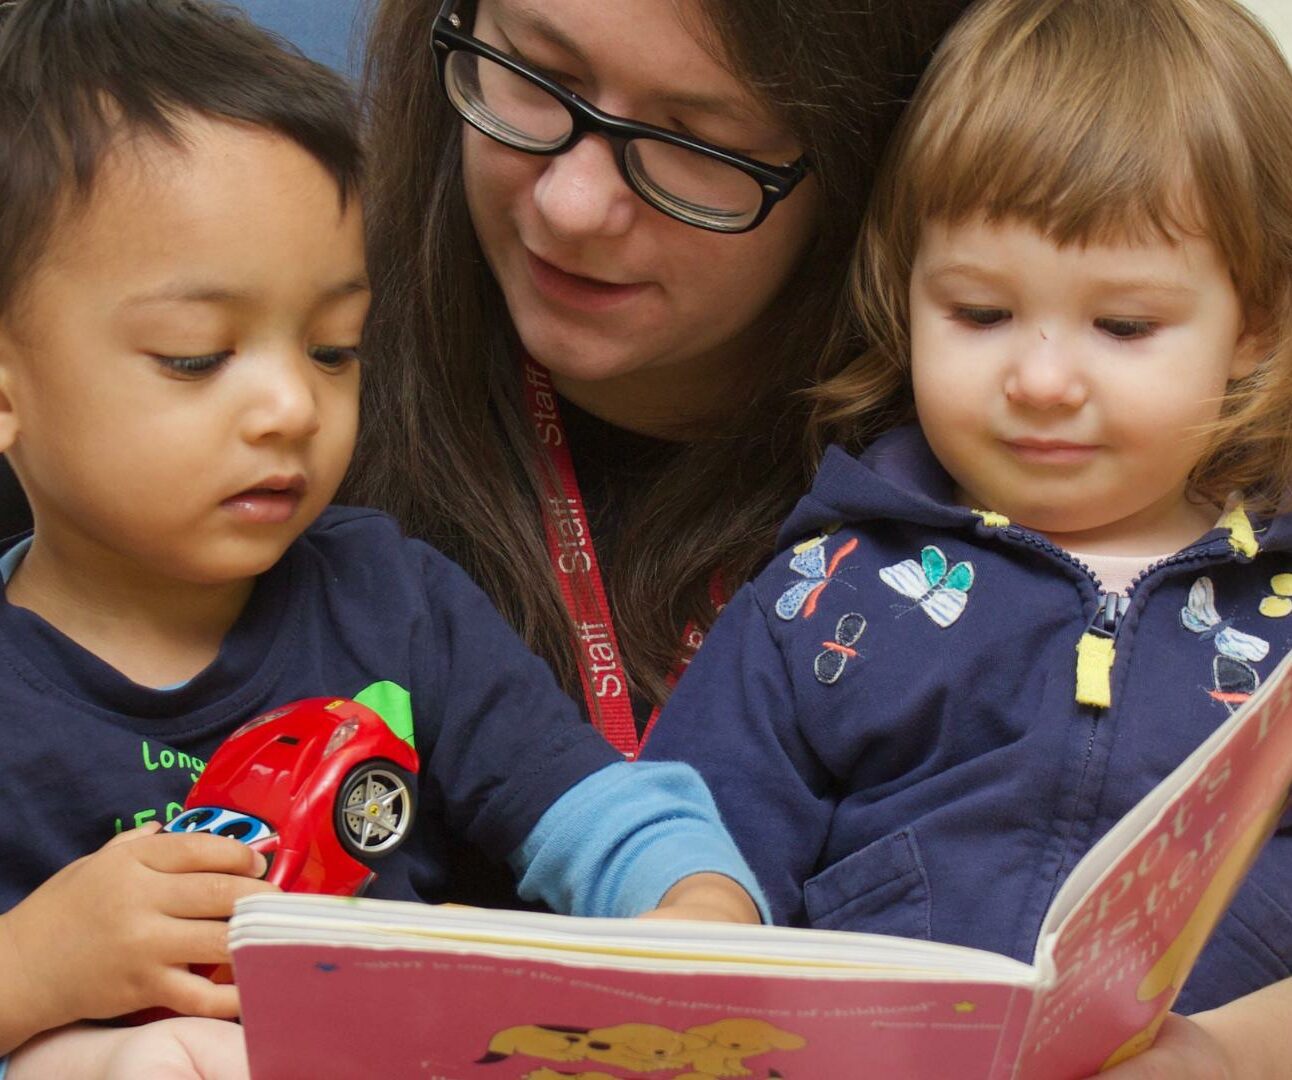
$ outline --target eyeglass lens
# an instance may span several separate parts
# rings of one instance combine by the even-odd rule
[[[760,183],[742,170],[702,153],[654,139],[631,139],[624,148],[624,165],[629,182],[644,199],[666,213],[687,222],[722,231],[739,231],[757,216],[764,202]],[[450,101],[461,115],[480,130],[508,146],[533,153],[548,153],[562,146],[572,134],[573,120],[564,105],[544,88],[492,60],[464,50],[455,50],[446,58],[445,87]]]

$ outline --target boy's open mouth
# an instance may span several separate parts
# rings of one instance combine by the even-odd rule
[[[241,520],[251,523],[275,524],[287,522],[295,513],[305,491],[305,478],[298,475],[290,477],[272,477],[223,501],[221,505]]]

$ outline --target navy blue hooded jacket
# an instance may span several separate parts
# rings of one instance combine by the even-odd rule
[[[953,503],[953,486],[916,427],[891,432],[858,460],[834,448],[781,534],[783,550],[726,608],[660,718],[644,756],[690,762],[699,769],[767,894],[776,922],[925,938],[986,949],[1030,962],[1045,911],[1072,867],[1100,837],[1208,735],[1292,646],[1292,619],[1261,614],[1273,575],[1292,571],[1292,519],[1253,522],[1241,513],[1137,578],[1126,601],[1109,605],[1090,570],[1034,532]],[[1292,973],[1292,824],[1286,817],[1210,942],[1175,1007],[1187,1012],[1218,1005]],[[1116,659],[1102,673],[1106,707],[1077,701],[1078,642],[1113,635]]]

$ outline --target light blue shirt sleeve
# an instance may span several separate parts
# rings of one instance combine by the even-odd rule
[[[764,922],[770,921],[768,906],[753,874],[728,833],[704,781],[692,767],[676,763],[620,762],[603,768],[571,788],[548,809],[508,861],[519,878],[519,895],[526,900],[540,899],[555,911],[584,916],[633,917],[655,908],[668,890],[684,877],[707,871],[730,877],[752,897]]]
[[[5,1056],[0,1056],[0,1080],[4,1080],[4,1078],[7,1073],[8,1063],[9,1059],[7,1055]]]

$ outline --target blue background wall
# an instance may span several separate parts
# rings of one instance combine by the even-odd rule
[[[246,10],[256,22],[288,39],[309,56],[348,74],[357,75],[361,69],[363,34],[375,0],[232,0],[236,5]]]

